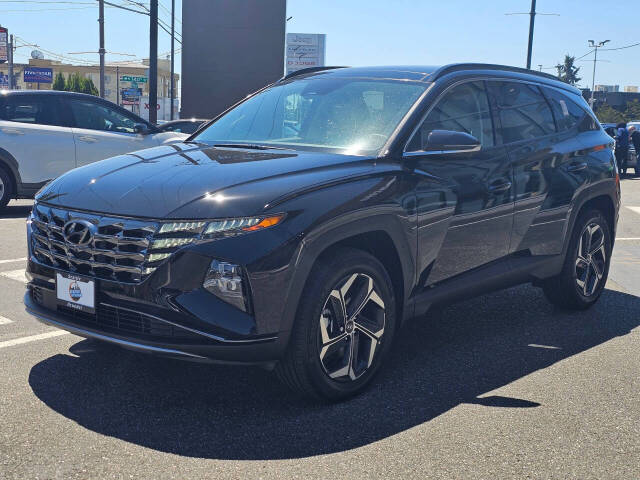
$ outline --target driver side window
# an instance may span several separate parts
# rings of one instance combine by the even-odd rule
[[[106,105],[88,100],[81,100],[73,99],[69,102],[74,121],[74,125],[78,128],[107,131],[121,133],[135,133],[135,121],[131,118],[114,109],[110,108]]]
[[[407,152],[423,150],[430,132],[434,130],[445,130],[462,132],[472,135],[479,140],[483,148],[494,146],[493,126],[486,92],[483,81],[475,81],[458,85],[450,89],[429,113],[407,147]]]

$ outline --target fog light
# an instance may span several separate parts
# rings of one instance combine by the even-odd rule
[[[246,288],[242,273],[242,269],[239,265],[213,260],[203,282],[203,286],[206,290],[215,295],[222,300],[246,312],[248,311],[247,304],[247,299],[245,294]]]

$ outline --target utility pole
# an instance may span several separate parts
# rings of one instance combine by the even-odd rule
[[[158,54],[158,0],[150,0],[150,42],[149,65],[149,122],[153,124],[157,124],[157,100]]]
[[[590,98],[589,103],[592,110],[594,107],[594,100],[595,82],[595,78],[597,59],[597,54],[598,48],[600,48],[610,41],[610,40],[601,41],[596,44],[593,40],[589,40],[589,46],[594,49],[593,73],[592,76],[592,86]]]
[[[12,33],[9,38],[8,50],[7,54],[8,56],[8,89],[11,90],[15,87],[14,82],[14,65],[13,61],[14,39]]]
[[[99,0],[99,46],[100,68],[99,93],[101,98],[105,98],[105,49],[104,26],[104,0]]]
[[[175,32],[175,0],[172,0],[171,5],[171,56],[170,79],[170,120],[174,120],[174,110],[175,88],[174,76],[175,62],[174,38]]]
[[[529,34],[528,42],[527,59],[526,68],[529,69],[531,68],[532,47],[533,43],[534,27],[536,11],[536,0],[532,0],[531,5],[530,17]]]
[[[119,107],[120,105],[120,82],[119,67],[120,66],[116,65],[116,102]]]

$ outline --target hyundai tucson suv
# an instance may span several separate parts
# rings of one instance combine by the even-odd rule
[[[0,212],[12,198],[32,198],[45,183],[71,169],[120,154],[186,139],[187,135],[175,132],[165,133],[131,112],[108,101],[91,95],[50,90],[36,91],[1,91],[0,96]]]
[[[258,365],[274,370],[283,382],[306,396],[335,401],[356,394],[369,384],[389,355],[397,329],[410,318],[423,317],[430,307],[521,283],[539,285],[552,303],[568,309],[587,309],[599,299],[607,278],[620,204],[619,179],[614,160],[612,139],[604,132],[577,89],[545,74],[504,66],[459,63],[442,67],[309,68],[284,77],[229,109],[184,142],[123,155],[76,169],[50,182],[38,195],[28,223],[28,288],[24,300],[27,310],[45,323],[76,334],[140,351],[189,360]]]

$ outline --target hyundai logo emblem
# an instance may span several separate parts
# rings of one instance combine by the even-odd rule
[[[75,219],[77,220],[71,220],[66,223],[63,228],[63,234],[65,239],[68,243],[80,246],[85,246],[89,244],[97,230],[96,226],[87,220]]]

